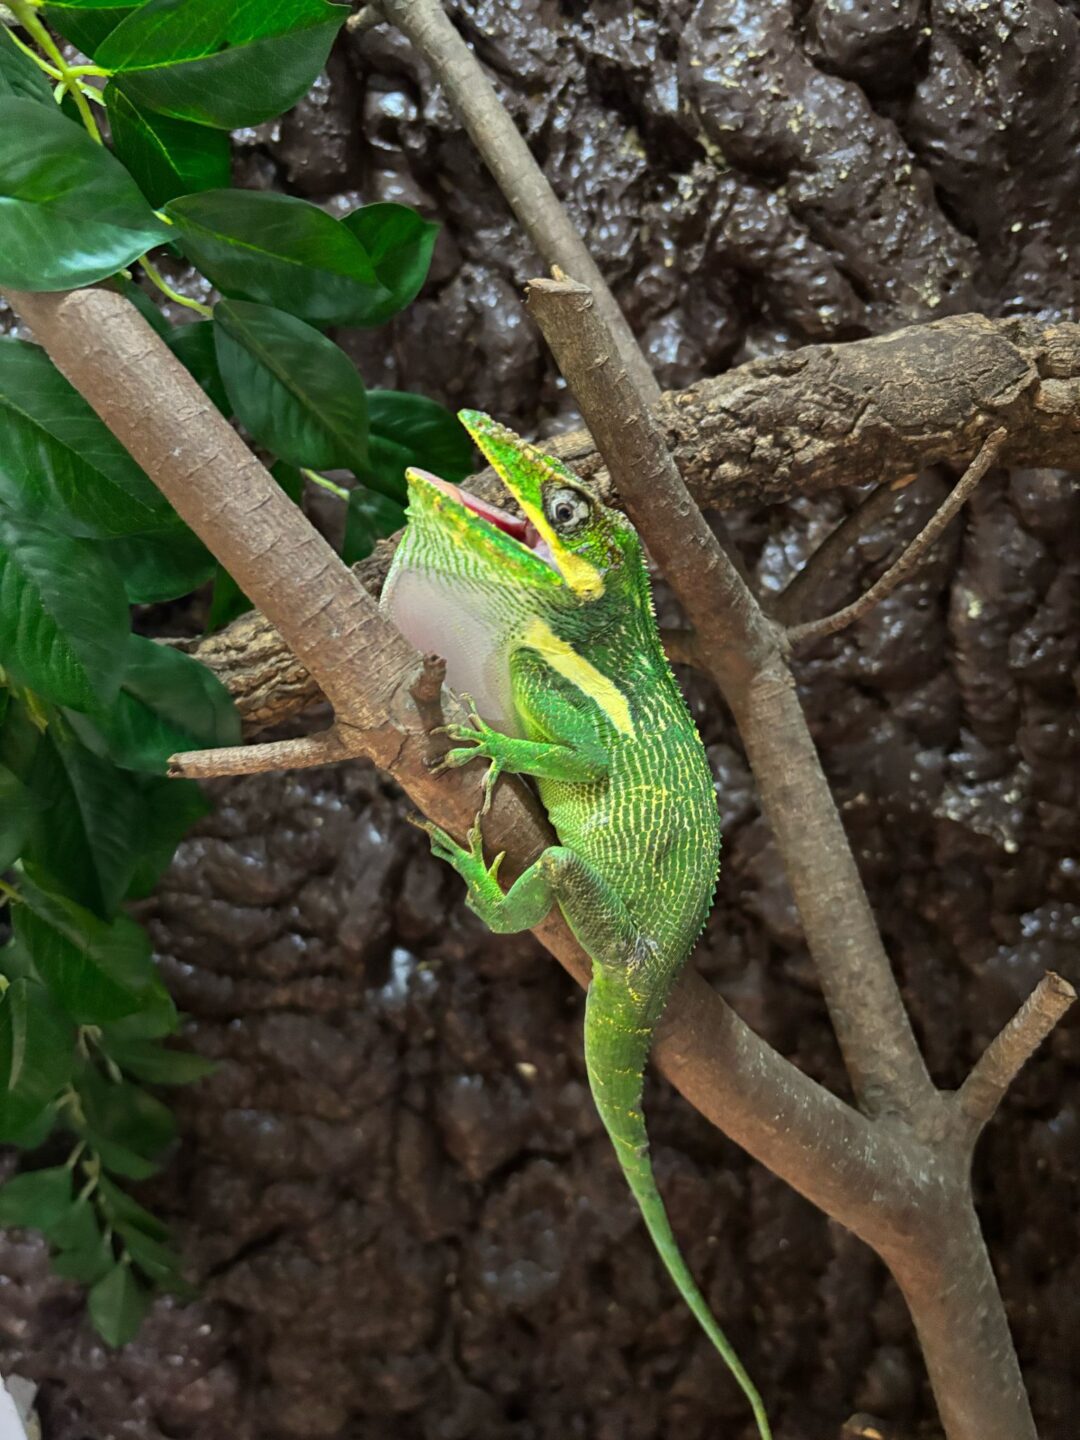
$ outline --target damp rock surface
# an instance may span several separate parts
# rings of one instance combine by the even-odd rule
[[[168,1169],[139,1195],[173,1224],[201,1297],[189,1306],[159,1299],[136,1342],[110,1355],[88,1329],[77,1290],[50,1275],[41,1241],[17,1230],[0,1236],[0,1369],[35,1379],[47,1440],[353,1440],[651,1440],[751,1435],[743,1399],[661,1273],[591,1107],[581,1057],[582,995],[529,937],[492,937],[462,908],[460,887],[405,824],[402,799],[366,766],[219,783],[216,812],[187,839],[144,915],[193,1048],[219,1062],[213,1078],[175,1094],[182,1136]],[[607,273],[667,387],[808,341],[854,338],[964,309],[1076,319],[1080,59],[1075,8],[1042,0],[1027,5],[773,0],[502,4],[455,0],[448,5]],[[1033,470],[991,475],[917,577],[864,621],[799,658],[799,687],[935,1080],[953,1087],[1046,968],[1080,972],[1079,499],[1074,477]],[[342,40],[320,85],[288,118],[236,139],[237,179],[298,193],[334,209],[398,199],[443,222],[429,285],[415,304],[383,328],[340,335],[368,382],[487,408],[534,435],[562,425],[572,407],[520,306],[521,285],[541,268],[428,73],[400,37],[385,27]],[[824,1440],[857,1410],[890,1436],[934,1435],[933,1407],[903,1302],[874,1257],[738,1151],[658,1080],[645,1095],[658,1175],[688,1259],[787,1440]],[[1026,1069],[980,1146],[975,1170],[980,1206],[1044,1440],[1073,1440],[1077,1397],[1080,1030],[1074,1017]],[[711,688],[684,674],[716,776],[726,838],[717,905],[695,962],[754,1026],[798,1065],[843,1094],[846,1085],[788,892],[732,723]],[[857,497],[838,494],[735,515],[729,523],[764,591],[779,590]],[[861,537],[820,604],[843,605],[886,566],[950,481],[931,473],[897,496],[898,521]]]

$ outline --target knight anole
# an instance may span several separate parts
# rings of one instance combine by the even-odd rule
[[[447,767],[487,759],[484,805],[463,849],[446,831],[426,824],[434,853],[451,864],[468,884],[467,903],[494,931],[506,933],[534,927],[556,903],[593,963],[593,976],[586,1003],[585,1056],[595,1103],[660,1256],[680,1292],[748,1397],[763,1440],[770,1434],[761,1399],[715,1319],[680,1253],[653,1176],[642,1109],[643,1072],[653,1034],[674,982],[705,924],[716,882],[720,836],[715,792],[704,749],[661,647],[641,544],[627,518],[600,503],[574,473],[482,414],[465,411],[459,416],[524,513],[519,520],[422,471],[409,471],[408,523],[384,589],[383,606],[416,647],[445,657],[450,685],[474,698],[470,725],[451,725]],[[499,773],[533,776],[558,838],[504,894],[496,878],[501,857],[484,861],[480,822]]]

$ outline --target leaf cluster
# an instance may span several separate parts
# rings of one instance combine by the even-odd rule
[[[38,345],[0,338],[0,863],[12,934],[0,952],[0,1139],[50,1160],[0,1187],[0,1223],[36,1226],[48,1237],[57,1270],[89,1286],[91,1320],[112,1345],[131,1338],[154,1287],[183,1289],[179,1259],[163,1226],[120,1187],[155,1174],[175,1137],[171,1111],[145,1087],[189,1082],[209,1072],[207,1061],[166,1044],[180,1020],[154,968],[148,938],[123,907],[150,890],[188,826],[207,808],[196,786],[164,778],[170,753],[239,743],[239,722],[229,696],[212,675],[180,651],[132,632],[132,607],[176,601],[211,583],[210,627],[248,608],[246,598]],[[334,491],[347,506],[343,557],[356,561],[402,522],[405,466],[419,464],[457,480],[472,468],[469,441],[454,417],[422,395],[367,389],[330,328],[382,325],[416,297],[427,275],[438,228],[402,204],[369,204],[339,218],[302,199],[230,188],[229,130],[266,122],[303,97],[323,66],[347,9],[328,0],[54,0],[9,0],[15,23],[0,23],[0,287],[51,291],[98,283],[122,287],[219,409],[260,447],[289,498],[302,504],[305,477]],[[157,251],[189,261],[209,282],[212,305],[177,294],[159,274]],[[150,297],[158,289],[183,311],[175,324]],[[63,1135],[72,1146],[63,1163],[51,1163]],[[342,471],[347,488],[316,473]]]

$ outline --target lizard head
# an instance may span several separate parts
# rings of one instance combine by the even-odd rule
[[[417,526],[450,541],[483,567],[498,566],[504,579],[579,607],[600,600],[624,570],[641,564],[641,548],[631,524],[618,512],[603,505],[574,472],[480,411],[462,410],[458,417],[523,513],[520,517],[477,498],[459,487],[418,469],[408,470],[410,528]]]

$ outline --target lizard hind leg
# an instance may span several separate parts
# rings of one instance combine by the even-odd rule
[[[557,901],[581,945],[598,963],[617,964],[640,950],[638,935],[620,897],[590,865],[565,846],[551,846],[504,892],[496,879],[503,855],[497,856],[489,867],[484,861],[479,816],[468,836],[468,848],[463,847],[444,831],[427,821],[420,826],[430,835],[433,854],[451,864],[467,884],[467,904],[495,933],[512,933],[532,928],[543,920]]]

